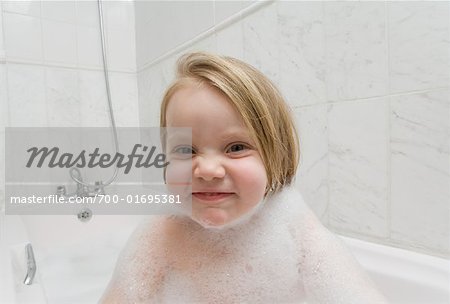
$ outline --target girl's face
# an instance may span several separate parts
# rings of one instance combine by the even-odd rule
[[[183,87],[174,93],[169,101],[166,113],[167,127],[187,127],[192,128],[192,145],[177,144],[175,140],[167,144],[167,151],[172,159],[174,165],[168,166],[166,174],[167,182],[170,186],[171,181],[179,179],[183,167],[182,163],[192,160],[192,190],[189,194],[192,199],[192,219],[206,227],[218,227],[233,222],[249,212],[263,199],[267,183],[267,177],[264,165],[255,143],[251,140],[250,135],[241,117],[233,107],[226,96],[216,89],[208,85],[197,86],[193,85]]]

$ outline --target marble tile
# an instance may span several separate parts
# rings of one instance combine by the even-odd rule
[[[257,2],[259,1],[257,0],[246,0],[242,1],[242,8],[244,9],[252,5]]]
[[[447,86],[450,82],[450,3],[446,1],[413,1],[399,2],[388,2],[389,46],[390,52],[389,56],[390,66],[389,72],[391,92],[397,92],[426,89],[442,86]]]
[[[2,7],[2,3],[0,1],[0,65],[5,59],[5,50],[3,25],[3,20],[2,22],[3,16],[3,12],[1,8]]]
[[[239,13],[243,8],[243,2],[245,1],[232,1],[214,0],[214,16],[215,24],[218,24],[227,19]]]
[[[110,75],[110,82],[112,103],[114,111],[116,123],[117,127],[139,127],[138,98],[137,78],[136,74],[121,73],[117,72],[112,72]]]
[[[77,67],[82,68],[86,67],[89,68],[103,68],[102,54],[101,39],[99,29],[94,27],[82,26],[77,26],[76,30],[77,32]]]
[[[387,147],[388,135],[388,103],[386,97],[369,101],[361,101],[329,104],[328,113],[329,141],[329,224],[338,231],[349,232],[378,237],[386,237],[388,233],[387,217],[388,207],[388,151]]]
[[[135,6],[135,19],[136,27],[135,25],[136,39],[136,54],[137,68],[139,72],[145,64],[154,57],[149,52],[159,52],[160,45],[152,45],[153,35],[157,34],[155,28],[149,27],[157,23],[154,19],[151,24],[149,19],[148,21],[148,16],[152,16],[152,3],[147,1],[136,1]]]
[[[76,23],[76,1],[46,1],[44,0],[41,7],[42,11],[42,18],[44,19],[63,22],[74,24]]]
[[[144,58],[140,56],[138,62],[150,62],[176,47],[192,39],[198,35],[214,26],[214,1],[152,1],[144,4],[137,3],[137,11],[143,5],[146,13],[144,17],[139,13],[136,14],[137,18],[138,30],[137,36],[139,41],[142,36],[147,36],[148,44],[145,51],[140,53]],[[146,18],[144,27],[142,24],[141,18]]]
[[[0,64],[0,131],[4,131],[4,127],[9,126],[9,117],[8,96],[7,92],[8,92],[7,80],[6,69],[6,65],[4,64]],[[0,143],[1,144],[4,142]]]
[[[80,109],[81,126],[86,127],[110,127],[109,110],[104,75],[103,71],[84,71],[80,70],[79,75]]]
[[[10,120],[10,126],[15,127],[44,127],[48,125],[46,101],[45,82],[45,68],[38,66],[34,66],[14,64],[7,64],[8,100]]]
[[[73,24],[49,20],[42,20],[43,40],[44,60],[48,63],[61,63],[66,65],[75,67],[77,63],[77,41],[76,26]]]
[[[75,1],[76,2],[77,18],[77,25],[82,26],[88,26],[92,28],[96,28],[98,31],[99,25],[99,17],[97,1]]]
[[[418,248],[425,248],[442,253],[449,253],[450,249],[450,150],[450,93],[448,88],[424,93],[391,97],[391,193],[391,239],[400,244]]]
[[[325,23],[326,65],[326,83],[328,99],[334,101],[385,95],[388,91],[388,60],[385,17],[385,2],[353,2],[349,1],[341,2],[324,2]]]
[[[125,29],[134,29],[135,24],[134,1],[103,1],[104,21],[106,26],[109,30],[118,29],[124,30]]]
[[[5,133],[3,128],[1,128],[0,131],[0,212],[3,212],[5,208],[4,202],[5,198]]]
[[[297,174],[295,185],[301,192],[306,202],[321,220],[323,224],[327,224],[328,218],[327,210],[328,208],[328,138],[327,115],[327,105],[318,105],[313,107],[308,107],[296,108],[293,112],[300,140],[300,162]]]
[[[319,2],[307,2],[283,1],[278,4],[278,20],[280,57],[279,55],[280,72],[279,81],[281,90],[291,107],[321,103],[326,102],[325,77],[325,52],[323,14],[323,3]]]
[[[154,14],[153,5],[155,4],[149,1],[136,1],[135,6],[134,4],[135,10],[135,15],[136,25],[139,26],[139,24],[144,24],[148,22],[151,18],[150,17],[153,12]]]
[[[219,54],[234,57],[243,60],[244,58],[244,43],[243,28],[242,21],[238,21],[221,30],[216,33],[217,45],[217,51]]]
[[[244,45],[244,60],[258,69],[278,85],[279,81],[279,42],[277,30],[277,3],[273,3],[263,7],[257,11],[243,19]]]
[[[69,69],[46,67],[46,89],[47,107],[49,122],[49,126],[54,127],[78,127],[81,125],[80,100],[80,96],[78,76],[78,71]]]
[[[175,79],[176,75],[176,64],[178,59],[181,54],[177,54],[177,56],[173,56],[169,57],[162,61],[158,64],[160,66],[164,83],[166,87]]]
[[[2,1],[2,7],[3,11],[8,12],[16,13],[26,15],[37,17],[40,17],[41,13],[41,1],[31,0],[33,1],[14,1],[10,0],[12,1]]]
[[[143,71],[138,74],[139,98],[139,112],[140,126],[144,127],[159,126],[160,105],[168,82],[164,79],[161,64],[158,64]]]
[[[43,57],[42,44],[41,21],[39,18],[11,13],[3,13],[3,23],[5,50],[7,59],[23,60],[42,63]]]
[[[117,71],[132,72],[136,72],[136,45],[135,38],[134,29],[127,29],[123,30],[107,30],[107,38],[106,42],[107,46],[107,55],[108,65],[109,69]]]
[[[5,182],[5,127],[9,126],[9,120],[8,97],[7,93],[6,70],[6,65],[0,63],[0,212],[4,212]]]
[[[177,59],[183,54],[187,53],[200,51],[216,53],[217,49],[216,35],[212,34],[186,48],[176,54],[172,55]]]

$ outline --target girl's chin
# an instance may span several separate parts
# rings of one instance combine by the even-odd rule
[[[205,228],[214,229],[219,229],[221,230],[233,227],[239,226],[247,222],[261,209],[264,204],[264,199],[256,204],[248,210],[237,210],[232,207],[227,207],[223,206],[219,207],[200,207],[193,204],[191,212],[189,216],[190,218]]]
[[[192,219],[198,223],[205,228],[221,228],[230,222],[231,219],[227,211],[219,208],[208,208],[201,211],[197,214],[193,214]]]

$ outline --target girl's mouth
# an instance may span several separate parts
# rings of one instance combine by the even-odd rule
[[[234,193],[226,192],[193,192],[192,195],[193,196],[201,201],[207,202],[209,203],[220,202],[225,199],[231,196]]]

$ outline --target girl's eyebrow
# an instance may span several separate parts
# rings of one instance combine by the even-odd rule
[[[172,133],[170,134],[169,134],[166,140],[166,142],[170,143],[175,142],[185,142],[183,143],[188,144],[192,143],[192,136],[189,134]]]
[[[249,140],[250,140],[249,132],[244,128],[235,128],[231,130],[228,130],[219,135],[219,139],[224,140],[228,140],[234,138]]]

